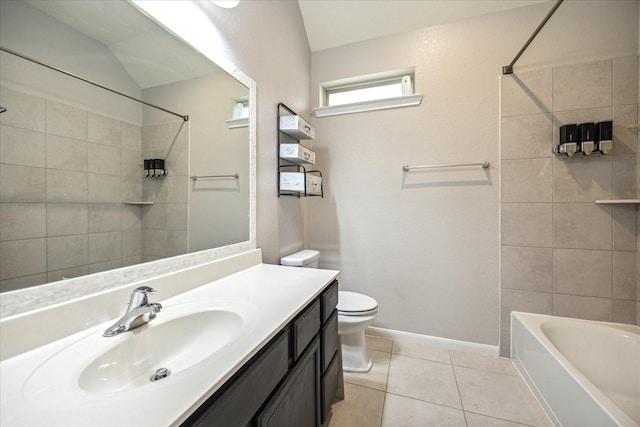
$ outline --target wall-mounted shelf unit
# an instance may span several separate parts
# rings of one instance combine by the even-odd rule
[[[322,173],[317,170],[309,170],[303,165],[311,165],[315,163],[315,152],[300,144],[300,140],[313,140],[315,136],[315,129],[305,120],[284,104],[279,102],[277,109],[278,141],[277,147],[278,151],[278,196],[284,195],[300,197],[317,196],[323,197]]]
[[[598,204],[640,204],[640,199],[614,199],[610,200],[596,200],[595,203]]]
[[[126,205],[135,205],[139,206],[152,205],[155,203],[153,202],[135,201],[126,201],[122,203]]]

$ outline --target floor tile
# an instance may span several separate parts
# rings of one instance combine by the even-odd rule
[[[377,336],[370,335],[366,335],[367,347],[372,350],[382,351],[390,353],[392,349],[393,340],[389,338]]]
[[[512,375],[519,375],[511,360],[507,358],[498,357],[479,353],[451,350],[449,351],[453,365],[471,368],[480,369],[497,373]]]
[[[348,383],[345,383],[345,399],[334,403],[332,407],[333,414],[329,426],[332,427],[379,427],[381,424],[383,406],[385,397],[385,393],[381,391]]]
[[[501,419],[537,426],[547,426],[549,421],[542,408],[535,399],[521,378],[517,376],[508,375],[457,366],[454,366],[456,378],[464,410]]]
[[[427,344],[399,341],[393,341],[393,348],[392,353],[400,355],[446,363],[450,363],[450,357],[447,348],[435,347]]]
[[[467,427],[528,427],[527,425],[504,420],[482,415],[469,412],[465,412],[465,416],[467,423]]]
[[[350,383],[372,388],[383,391],[386,390],[391,353],[371,350],[370,351],[373,363],[372,369],[366,373],[362,373],[344,372],[344,381]]]
[[[466,427],[464,415],[461,410],[456,409],[423,401],[388,393],[385,399],[382,421],[382,427],[421,427],[425,426],[452,427]]]
[[[387,392],[457,408],[462,408],[452,365],[393,354],[391,358],[387,388]]]

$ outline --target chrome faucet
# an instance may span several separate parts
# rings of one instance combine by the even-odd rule
[[[149,303],[148,297],[156,292],[153,288],[146,286],[142,286],[133,290],[128,306],[127,310],[123,316],[103,333],[103,337],[112,337],[140,326],[152,320],[163,306],[159,303]]]

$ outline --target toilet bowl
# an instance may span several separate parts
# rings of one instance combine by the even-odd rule
[[[371,297],[358,293],[346,291],[338,291],[338,331],[342,346],[343,370],[349,372],[369,372],[372,366],[372,359],[367,347],[364,331],[366,327],[372,323],[377,314],[377,301]]]
[[[372,323],[376,316],[378,305],[376,300],[368,296],[359,293],[347,291],[339,291],[337,308],[338,314],[338,333],[340,337],[342,352],[343,370],[347,372],[368,372],[372,366],[372,359],[367,347],[364,332],[365,328]],[[281,258],[281,265],[312,268],[318,267],[319,252],[314,250],[304,250]]]

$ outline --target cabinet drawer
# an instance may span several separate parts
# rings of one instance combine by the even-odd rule
[[[333,312],[336,308],[338,301],[338,281],[334,279],[334,281],[322,294],[320,298],[321,302],[322,316],[322,320],[323,324],[327,321]]]
[[[338,314],[335,310],[333,314],[322,329],[321,336],[321,344],[322,353],[321,372],[325,372],[329,364],[338,348]]]
[[[266,350],[249,362],[248,368],[232,378],[228,387],[224,387],[217,393],[186,421],[182,426],[199,426],[214,427],[243,426],[250,422],[255,414],[288,371],[288,351],[289,333],[285,330],[277,338],[267,345]]]
[[[321,382],[321,423],[324,424],[331,410],[331,406],[336,397],[339,379],[339,372],[340,364],[338,360],[339,356],[336,354],[333,358]]]
[[[301,313],[293,322],[293,339],[292,337],[293,361],[297,360],[307,346],[318,333],[320,329],[320,304],[319,300],[316,300]]]

